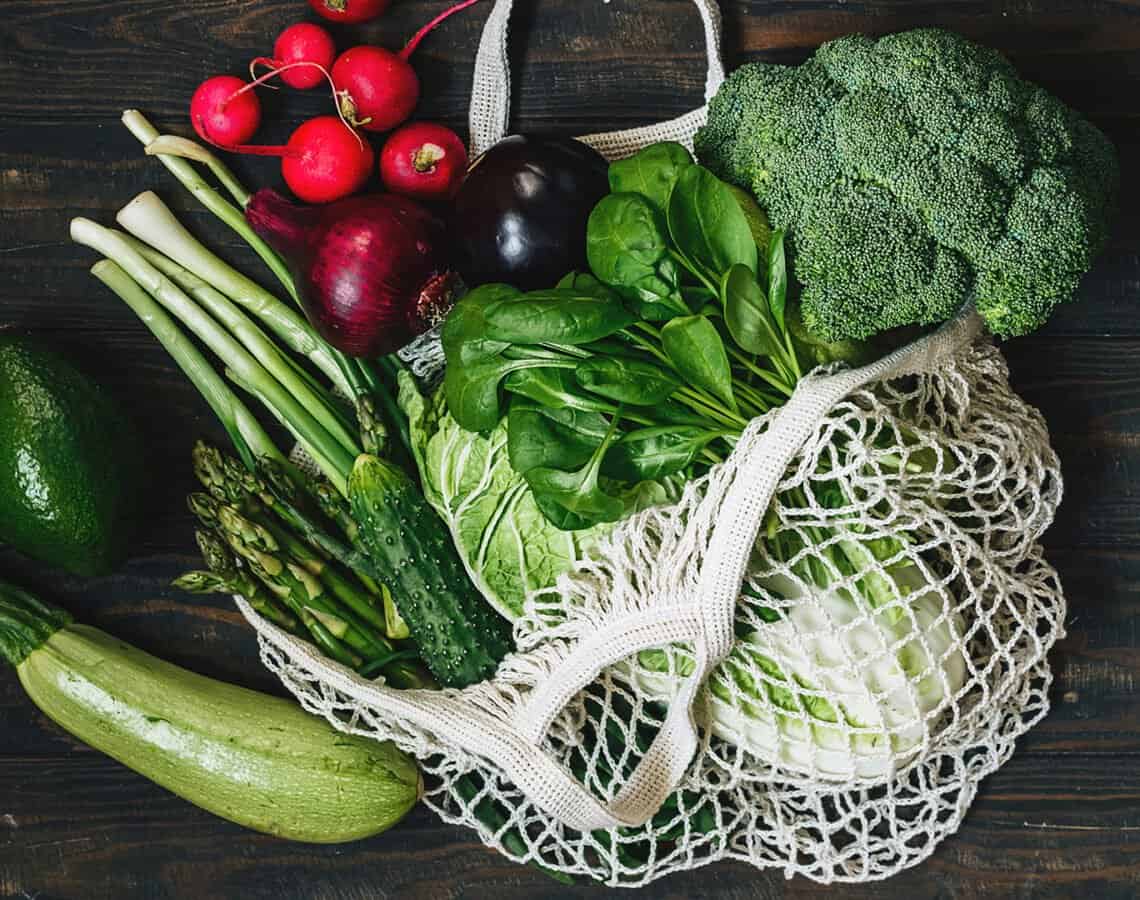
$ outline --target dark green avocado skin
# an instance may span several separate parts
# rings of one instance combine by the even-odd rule
[[[0,543],[8,543],[25,554],[82,576],[111,572],[126,556],[135,505],[138,445],[135,432],[107,393],[84,376],[66,359],[29,338],[0,333]]]

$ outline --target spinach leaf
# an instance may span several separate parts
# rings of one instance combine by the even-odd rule
[[[515,359],[493,357],[482,361],[456,365],[448,364],[445,371],[444,392],[449,412],[461,426],[472,431],[487,431],[495,427],[501,417],[499,387],[504,378],[525,369],[572,365],[554,360],[529,358]]]
[[[649,321],[666,321],[678,315],[686,315],[692,311],[683,294],[684,290],[679,283],[679,272],[676,264],[671,258],[664,258],[657,264],[656,271],[618,289],[627,306],[633,310],[641,319]]]
[[[604,282],[616,288],[640,317],[655,320],[662,320],[688,311],[679,293],[679,273],[675,262],[670,257],[668,239],[660,224],[661,218],[647,200],[639,194],[619,193],[609,195],[601,200],[590,215],[587,227],[587,256],[593,273]]]
[[[607,421],[602,415],[568,408],[547,408],[522,397],[514,397],[511,402],[508,414],[508,454],[511,465],[516,473],[525,474],[532,469],[541,466],[560,469],[572,469],[585,464],[607,433]]]
[[[744,215],[755,243],[760,253],[761,263],[766,258],[772,235],[772,230],[766,214],[749,193],[737,186],[729,184],[728,187]]]
[[[645,480],[656,480],[681,471],[690,466],[698,453],[721,433],[706,427],[669,425],[636,429],[625,434],[613,444],[603,463],[603,471],[606,476],[622,481],[634,483]]]
[[[605,337],[633,323],[636,317],[612,298],[579,289],[553,288],[502,299],[489,304],[482,312],[486,323],[485,336],[493,340],[520,343],[535,343],[548,342],[569,345],[588,343]]]
[[[660,333],[663,347],[671,362],[683,378],[710,393],[727,404],[735,411],[736,405],[732,385],[732,373],[723,341],[715,326],[706,317],[694,315],[672,319],[663,326]]]
[[[678,292],[679,276],[675,262],[668,255],[669,244],[657,213],[646,199],[639,194],[621,193],[604,197],[591,213],[587,228],[587,256],[594,274],[604,282],[618,288],[641,316],[649,312],[654,319],[667,318],[686,310]]]
[[[579,272],[575,271],[567,274],[556,284],[555,288],[574,290],[585,293],[594,293],[600,296],[609,297],[616,297],[612,290],[592,274],[588,272]]]
[[[683,170],[670,196],[667,214],[668,229],[673,241],[684,257],[702,270],[706,275],[717,278],[734,264],[743,264],[756,272],[758,258],[757,247],[744,214],[728,186],[702,166],[694,165]]]
[[[504,386],[509,392],[526,397],[550,409],[562,407],[590,412],[615,412],[616,406],[586,393],[577,382],[572,372],[562,368],[537,368],[514,372],[506,378]]]
[[[735,265],[726,274],[722,284],[722,296],[725,320],[731,337],[741,349],[753,354],[767,355],[778,349],[774,344],[774,333],[768,299],[757,281],[754,273],[744,265]]]
[[[592,272],[602,281],[610,285],[628,284],[654,269],[654,265],[666,255],[668,244],[655,210],[645,197],[634,193],[612,193],[602,198],[590,214],[587,225],[587,256]]]
[[[682,285],[681,290],[681,294],[685,302],[686,308],[688,312],[702,308],[712,301],[715,297],[703,283],[699,285]]]
[[[670,193],[681,172],[695,162],[685,147],[675,142],[660,142],[645,148],[632,157],[612,163],[609,168],[609,182],[612,193],[633,192],[646,198],[661,215],[663,220]]]
[[[579,384],[594,393],[615,401],[650,406],[663,401],[675,392],[681,383],[675,376],[653,363],[624,357],[598,356],[584,361],[573,371]]]
[[[787,282],[786,259],[784,245],[785,232],[777,229],[772,235],[768,255],[768,298],[773,317],[778,326],[781,333],[785,331],[785,315],[787,288]]]
[[[521,296],[521,292],[512,286],[504,284],[485,284],[476,288],[463,297],[450,311],[441,330],[441,341],[449,367],[488,359],[500,353],[509,346],[509,342],[487,339],[484,312],[487,306],[501,299]]]
[[[627,412],[647,421],[655,421],[663,424],[686,425],[698,425],[707,428],[712,427],[712,423],[703,416],[675,400],[670,399],[650,407],[626,406]]]
[[[586,463],[579,469],[568,471],[547,467],[537,467],[527,472],[525,478],[532,490],[539,508],[555,526],[563,530],[575,530],[595,524],[618,521],[626,509],[623,500],[602,490],[599,479],[602,461],[614,437],[617,421],[616,415],[604,438]]]

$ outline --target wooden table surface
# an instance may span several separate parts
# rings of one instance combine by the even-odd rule
[[[1066,499],[1045,543],[1068,591],[1068,636],[1054,654],[1053,712],[1021,744],[1010,764],[986,781],[962,829],[923,864],[881,885],[829,889],[731,863],[672,877],[643,892],[653,897],[1131,897],[1140,892],[1140,315],[1138,124],[1140,120],[1140,2],[1059,0],[840,2],[724,2],[727,60],[799,61],[821,41],[855,30],[885,32],[922,24],[947,25],[1006,51],[1026,74],[1090,116],[1118,145],[1124,169],[1123,197],[1111,244],[1083,285],[1080,303],[1061,310],[1043,332],[1006,346],[1017,389],[1044,411],[1065,469]],[[212,244],[252,272],[249,256],[198,209],[117,122],[121,109],[137,105],[162,126],[183,129],[190,92],[208,74],[243,71],[244,61],[270,50],[275,33],[308,12],[301,0],[6,0],[0,19],[0,324],[28,328],[64,348],[120,395],[138,421],[149,447],[145,472],[150,521],[133,558],[117,575],[99,579],[66,577],[0,549],[0,572],[65,605],[79,618],[194,670],[266,690],[280,690],[258,663],[252,634],[226,598],[190,598],[168,587],[172,578],[196,562],[184,496],[193,487],[187,454],[195,437],[225,438],[206,407],[129,310],[88,276],[93,254],[66,241],[68,218],[81,214],[105,221],[138,191],[155,187]],[[387,835],[340,848],[297,845],[244,831],[190,806],[62,733],[30,704],[9,670],[0,672],[0,898],[200,898],[593,897],[604,892],[592,886],[561,888],[533,870],[514,866],[420,808]],[[704,78],[702,33],[689,0],[546,0],[521,4],[512,27],[517,128],[574,133],[642,124],[698,105]],[[473,56],[489,0],[450,22],[425,43],[416,61],[425,89],[419,113],[463,130]],[[336,34],[341,43],[372,41],[394,47],[444,5],[442,0],[397,0],[382,21]],[[266,96],[266,138],[282,138],[299,118],[323,108],[324,97]],[[272,162],[240,166],[250,183],[276,182]]]

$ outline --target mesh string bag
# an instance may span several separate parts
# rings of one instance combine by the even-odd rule
[[[1003,360],[969,307],[942,329],[862,369],[817,370],[802,381],[788,404],[751,422],[729,459],[686,485],[676,504],[647,509],[622,522],[551,589],[531,594],[515,629],[516,649],[491,680],[462,690],[398,691],[362,678],[238,605],[257,630],[264,661],[308,709],[349,732],[392,741],[422,761],[426,803],[446,821],[463,825],[513,860],[621,886],[640,886],[670,873],[729,858],[826,882],[882,879],[922,860],[959,827],[982,779],[1010,758],[1017,738],[1048,712],[1048,650],[1061,635],[1065,604],[1056,573],[1042,558],[1039,540],[1061,500],[1061,474],[1042,417],[1012,392]],[[480,45],[471,123],[476,152],[506,131],[506,29],[511,3],[497,0]],[[689,139],[704,115],[701,110],[667,124],[590,140],[614,158],[661,139]],[[403,352],[421,378],[438,377],[443,355],[429,334]],[[709,93],[719,85],[719,20],[713,3],[699,0],[710,52]]]

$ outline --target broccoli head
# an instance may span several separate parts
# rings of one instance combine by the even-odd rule
[[[1057,304],[1070,298],[1104,242],[1119,172],[1114,148],[1098,129],[1044,90],[1022,79],[1002,55],[942,29],[920,29],[873,39],[856,34],[827,43],[799,67],[749,63],[735,71],[709,105],[708,123],[696,136],[699,159],[722,178],[752,191],[775,226],[789,232],[793,273],[802,287],[802,314],[808,329],[827,341],[866,337],[897,326],[941,322],[971,298],[993,332],[1003,336],[1023,335],[1042,325]]]

